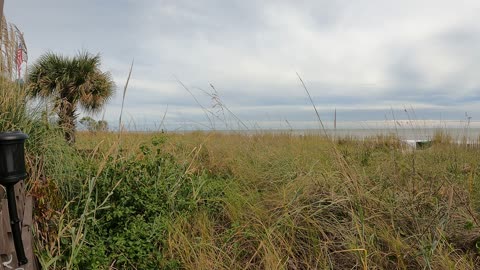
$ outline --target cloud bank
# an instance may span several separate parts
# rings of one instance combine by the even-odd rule
[[[27,1],[7,1],[5,8],[6,17],[25,31],[31,61],[47,50],[68,54],[84,49],[102,54],[105,69],[111,70],[120,90],[125,82],[130,62],[135,58],[133,77],[128,91],[125,110],[129,120],[138,126],[155,127],[165,117],[169,129],[182,128],[205,128],[209,123],[199,105],[177,80],[183,82],[205,108],[220,113],[215,101],[204,92],[212,93],[211,83],[224,105],[245,123],[272,126],[287,121],[297,128],[307,127],[309,121],[315,122],[315,114],[296,74],[297,71],[304,80],[321,115],[326,121],[330,121],[336,107],[338,119],[344,121],[384,120],[392,115],[406,119],[405,108],[419,119],[431,119],[462,120],[466,111],[473,120],[479,119],[480,61],[480,21],[476,18],[480,10],[480,1],[385,1],[375,0],[353,1],[256,1],[250,0],[162,1],[132,0],[110,1]],[[122,97],[119,92],[106,109],[105,118],[113,124],[117,121]]]

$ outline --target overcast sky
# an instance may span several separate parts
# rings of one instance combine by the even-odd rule
[[[82,49],[101,54],[104,69],[111,71],[118,88],[116,95],[106,108],[105,119],[115,125],[119,115],[122,91],[131,61],[135,59],[132,77],[126,96],[124,120],[138,128],[158,126],[166,111],[165,122],[168,129],[211,126],[203,110],[177,80],[182,81],[204,108],[217,115],[211,116],[216,128],[233,128],[236,124],[232,112],[248,126],[285,128],[287,124],[295,128],[311,127],[315,122],[315,113],[296,73],[300,74],[306,84],[323,120],[327,123],[333,119],[333,110],[337,109],[338,121],[360,121],[393,119],[392,110],[397,119],[464,120],[466,112],[474,121],[480,119],[480,1],[403,0],[399,1],[371,0],[356,1],[346,0],[287,1],[221,0],[204,1],[90,0],[77,1],[69,0],[6,0],[4,11],[9,21],[16,24],[24,33],[31,63],[48,50],[71,56]],[[211,99],[212,90],[210,83],[217,89],[219,99],[230,111],[214,105],[219,102]],[[224,117],[230,119],[225,127]]]

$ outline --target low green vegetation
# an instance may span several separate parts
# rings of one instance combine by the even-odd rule
[[[335,143],[318,135],[303,136],[263,134],[250,135],[195,132],[183,135],[126,134],[122,154],[129,157],[118,164],[127,164],[134,176],[127,180],[123,173],[109,178],[123,181],[119,186],[127,185],[124,181],[136,183],[138,198],[127,204],[132,207],[138,202],[145,202],[144,213],[152,209],[146,205],[156,200],[157,209],[149,213],[149,218],[163,220],[155,225],[158,230],[149,230],[142,250],[156,249],[148,254],[158,259],[156,268],[214,269],[335,269],[475,269],[479,267],[478,256],[480,250],[478,172],[480,161],[478,150],[467,146],[448,143],[448,138],[439,134],[431,148],[414,151],[403,146],[393,137],[377,137],[363,141],[339,140]],[[115,139],[115,134],[104,133],[94,137],[86,133],[80,135],[79,149],[106,149]],[[156,189],[151,177],[171,176],[185,185],[183,192]],[[162,160],[166,154],[171,162],[168,167],[178,169],[177,174],[169,174],[160,169],[152,174],[145,167],[156,159]],[[121,232],[130,237],[131,245],[146,236],[131,229]],[[130,259],[132,268],[141,265],[142,259],[135,256]],[[150,186],[145,194],[137,180]],[[148,226],[148,220],[134,218],[144,226]],[[109,257],[102,265],[120,261]],[[167,178],[161,180],[163,188],[171,183]],[[110,200],[110,204],[117,205],[116,200]]]

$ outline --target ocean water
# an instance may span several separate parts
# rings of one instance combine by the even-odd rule
[[[454,140],[463,140],[474,141],[479,139],[480,135],[480,128],[441,128],[443,129],[435,128],[399,128],[395,129],[389,128],[383,129],[339,129],[335,130],[329,129],[325,131],[329,136],[362,138],[371,137],[381,135],[393,135],[403,140],[431,140],[435,134],[441,133],[450,136]],[[307,133],[310,131],[302,131]]]
[[[346,137],[350,137],[360,139],[382,135],[384,136],[393,135],[403,140],[429,140],[433,138],[435,134],[440,133],[450,136],[455,141],[462,141],[466,140],[470,142],[477,141],[480,139],[480,128],[396,128],[398,129],[392,128],[370,129],[359,128],[349,129],[344,128],[340,129],[324,129],[326,130],[316,129],[288,130],[284,129],[270,129],[241,131],[224,131],[222,132],[232,133],[237,132],[250,134],[263,133],[279,134],[286,133],[297,135],[311,135],[315,134],[322,135],[328,134],[326,135],[339,138]]]

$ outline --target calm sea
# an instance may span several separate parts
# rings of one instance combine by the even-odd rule
[[[395,129],[390,128],[386,129],[339,129],[335,130],[329,129],[325,132],[331,136],[335,135],[337,137],[350,137],[363,138],[381,135],[394,135],[405,140],[427,140],[432,138],[436,134],[440,132],[451,137],[455,140],[461,140],[465,139],[472,140],[478,140],[480,136],[480,128],[444,128],[440,129],[436,128],[401,128]],[[310,131],[302,131],[304,133]]]
[[[338,138],[345,137],[352,137],[360,139],[381,135],[394,135],[403,140],[430,140],[435,134],[440,132],[451,137],[454,140],[462,141],[460,140],[476,141],[480,139],[480,128],[405,128],[401,128],[393,129],[395,128],[373,129],[362,129],[326,129],[325,131],[316,129],[290,130],[279,129],[240,131],[242,133],[252,134],[257,133],[274,133],[272,134],[288,133],[298,135],[302,135],[317,134],[322,135],[327,134],[330,136],[334,136]],[[229,133],[240,132],[238,131],[222,131]]]

